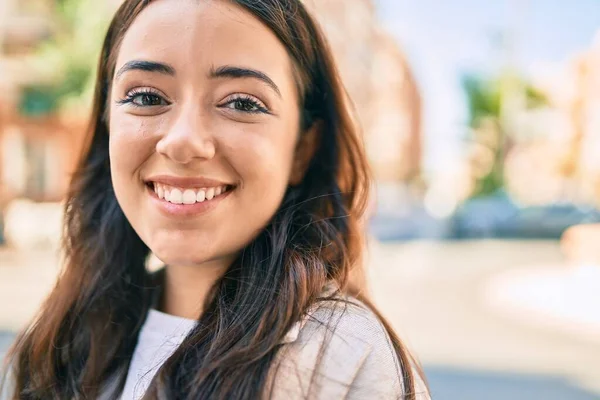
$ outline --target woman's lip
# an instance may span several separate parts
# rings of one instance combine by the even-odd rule
[[[153,189],[146,185],[146,190],[150,197],[152,202],[159,210],[162,214],[171,217],[175,217],[179,216],[186,217],[203,214],[207,213],[214,209],[227,197],[233,192],[234,188],[229,189],[228,191],[210,200],[206,200],[200,203],[188,204],[174,204],[159,198],[155,191]]]
[[[202,177],[181,177],[162,175],[157,175],[143,179],[147,183],[157,183],[180,188],[207,188],[223,186],[234,186],[234,184],[228,182]]]

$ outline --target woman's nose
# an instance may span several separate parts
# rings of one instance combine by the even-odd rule
[[[182,111],[175,122],[171,125],[158,142],[156,146],[156,151],[177,163],[183,164],[187,164],[195,160],[207,160],[212,159],[215,155],[216,149],[214,138],[208,125],[208,120],[203,118],[200,112],[189,110],[191,111]]]

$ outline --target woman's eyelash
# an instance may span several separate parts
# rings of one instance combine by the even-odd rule
[[[236,111],[253,114],[254,113],[259,113],[270,114],[269,110],[259,101],[252,96],[248,95],[236,95],[228,100],[222,105],[219,107],[224,108],[230,108]],[[234,106],[232,107],[227,106]]]
[[[150,89],[135,89],[126,94],[125,98],[117,101],[118,104],[130,104],[135,107],[150,107],[164,105],[169,105],[170,103],[163,98],[160,94]],[[269,114],[270,112],[263,103],[252,96],[248,95],[235,95],[220,106],[222,108],[227,108],[244,113],[255,114],[260,113]],[[148,104],[138,104],[135,100],[140,97]]]
[[[136,107],[149,107],[163,105],[169,105],[170,103],[163,98],[160,94],[152,90],[148,89],[135,89],[126,94],[125,98],[116,102],[119,104],[130,104]],[[145,100],[152,99],[158,99],[158,104],[152,104],[155,102],[150,101],[151,104],[146,104],[146,105],[136,103],[134,100],[141,96],[146,96]]]

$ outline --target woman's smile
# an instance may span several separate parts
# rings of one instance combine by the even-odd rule
[[[217,180],[202,178],[183,178],[171,176],[155,176],[145,181],[146,191],[149,195],[151,200],[162,213],[168,216],[190,216],[205,213],[214,209],[217,205],[234,191],[238,186]]]

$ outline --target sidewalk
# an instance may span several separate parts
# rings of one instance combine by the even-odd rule
[[[417,242],[405,244],[374,245],[372,252],[372,285],[375,299],[401,335],[415,351],[425,366],[455,369],[459,371],[493,372],[503,374],[547,375],[566,379],[570,383],[595,392],[600,400],[600,369],[597,364],[600,357],[600,343],[584,335],[553,329],[549,325],[530,323],[501,312],[488,301],[486,290],[498,274],[544,265],[558,269],[563,268],[558,243],[551,241],[476,241],[442,243]],[[545,397],[523,397],[523,399],[536,399]],[[516,398],[499,396],[494,398]]]
[[[49,250],[41,251],[17,252],[7,248],[0,247],[0,331],[17,331],[33,318],[40,305],[53,286],[59,271],[58,258],[55,252]]]

